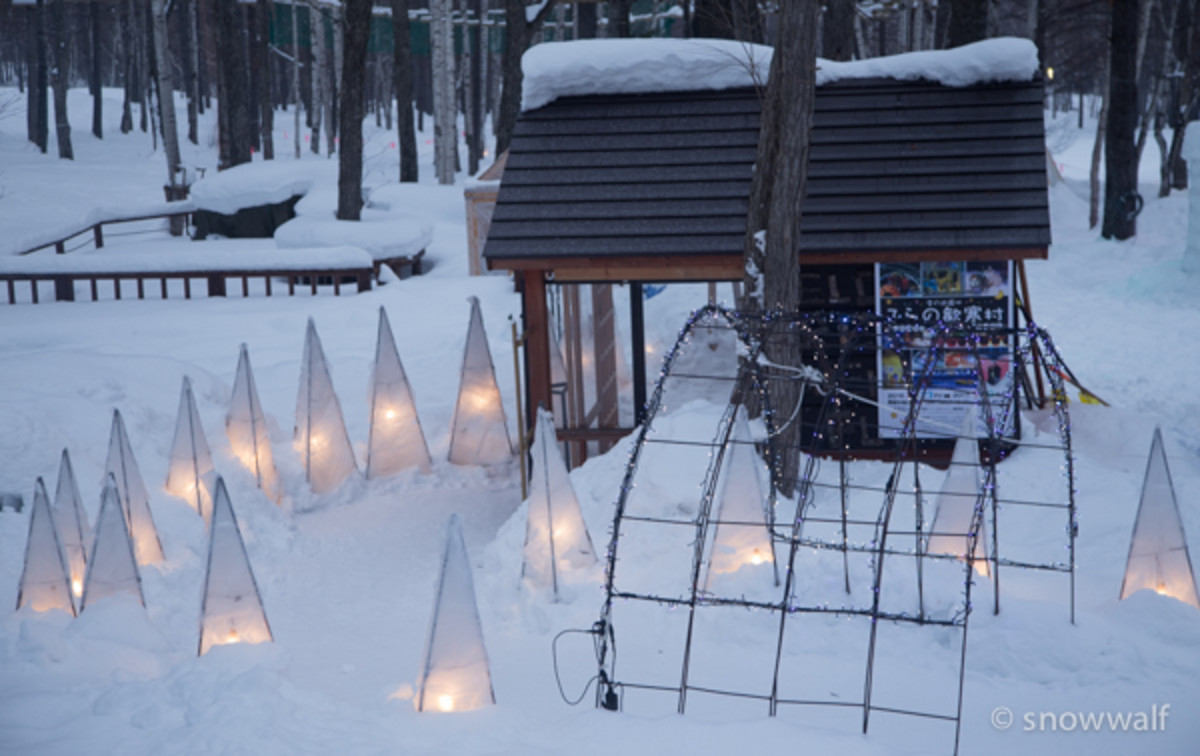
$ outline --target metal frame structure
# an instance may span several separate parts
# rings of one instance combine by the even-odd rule
[[[884,486],[855,480],[857,461],[839,440],[846,404],[872,405],[870,378],[847,368],[848,358],[873,354],[895,337],[891,322],[874,315],[826,311],[800,314],[738,312],[709,304],[691,315],[667,357],[646,409],[646,419],[637,432],[616,503],[606,567],[605,599],[599,622],[597,706],[622,708],[625,690],[655,691],[676,696],[678,713],[686,712],[690,691],[761,700],[772,717],[784,706],[861,707],[864,734],[874,711],[953,723],[955,754],[960,738],[968,621],[972,609],[976,543],[986,525],[991,539],[985,561],[994,597],[993,611],[999,613],[1001,567],[1067,573],[1070,581],[1070,616],[1074,623],[1074,578],[1076,523],[1073,458],[1063,379],[1066,369],[1048,334],[1030,322],[1024,330],[1001,330],[1011,346],[1013,378],[1004,394],[990,396],[987,379],[975,368],[975,386],[959,391],[952,401],[973,405],[987,431],[980,439],[979,487],[969,532],[948,534],[964,538],[962,555],[929,554],[921,481],[922,467],[917,428],[924,409],[943,398],[930,398],[930,374],[939,352],[949,349],[965,352],[979,366],[981,335],[995,338],[998,330],[975,331],[939,323],[931,330],[923,359],[904,366],[909,407]],[[771,471],[767,521],[777,558],[786,568],[773,600],[713,593],[703,587],[706,547],[718,523],[714,500],[738,405],[758,412],[767,436],[757,442]],[[786,696],[780,681],[790,620],[805,615],[830,615],[869,621],[862,700],[809,700]],[[957,702],[953,711],[929,711],[874,701],[880,622],[959,631]],[[723,605],[770,613],[778,619],[773,675],[758,691],[695,685],[689,678],[697,614]],[[709,447],[709,459],[693,516],[643,516],[629,507],[645,450],[660,444]],[[623,608],[630,603],[652,604],[687,615],[680,674],[676,680],[643,679],[644,669],[617,669],[616,638]],[[691,528],[690,589],[677,596],[621,579],[622,541],[642,526]],[[673,380],[726,381],[730,398],[710,441],[665,437],[655,428]],[[997,529],[1004,512],[1027,507],[1064,515],[1067,561],[1008,558]],[[1065,490],[1054,500],[1002,498],[998,463],[1010,454],[1048,453],[1065,461]],[[733,329],[741,347],[737,376],[683,374],[675,369],[676,360],[699,328]],[[1032,409],[1031,370],[1043,372],[1052,389],[1053,443],[1007,437],[998,430],[1009,427],[1007,414],[1019,412],[1022,392]],[[806,578],[797,563],[806,554],[830,550],[842,554],[845,593],[815,602],[798,594]],[[930,564],[962,560],[961,594],[949,605],[947,597],[926,595]],[[886,596],[895,581],[893,563],[914,568],[915,602],[900,609]],[[801,438],[799,474],[794,481],[779,481],[782,455],[790,452],[784,438]],[[856,600],[851,591],[851,560],[866,561],[872,583],[867,601]],[[785,339],[803,356],[801,368],[779,365],[766,358]],[[789,381],[801,384],[796,407],[771,406],[779,384]],[[851,515],[848,503],[878,496],[882,502],[874,519]],[[813,505],[818,494],[841,502],[839,516],[818,516]],[[838,465],[835,482],[820,474],[821,463],[832,459]],[[907,527],[899,519],[909,505],[915,521]],[[775,517],[780,507],[795,507],[791,517]],[[793,423],[800,423],[799,434],[782,432]],[[801,413],[806,394],[813,413]],[[623,649],[639,640],[622,637]],[[781,497],[779,490],[793,490],[791,498]]]

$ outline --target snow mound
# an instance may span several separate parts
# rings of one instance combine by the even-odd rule
[[[337,166],[327,161],[261,161],[241,165],[207,176],[190,186],[190,197],[196,208],[223,214],[232,214],[241,209],[286,201],[293,196],[306,194],[316,181]]]
[[[361,221],[343,221],[311,215],[300,215],[279,227],[274,235],[276,246],[283,249],[310,247],[333,247],[349,245],[365,250],[377,261],[414,255],[429,246],[433,238],[433,225],[420,218],[368,210],[363,211]]]
[[[727,40],[709,39],[601,39],[539,44],[523,55],[524,86],[522,110],[537,109],[563,96],[711,90],[745,87],[767,82],[773,51],[771,47]],[[991,39],[948,50],[915,52],[851,62],[837,62],[818,59],[817,85],[858,78],[889,78],[901,81],[926,80],[955,87],[991,82],[1032,80],[1038,70],[1037,48],[1030,40],[1008,37]]]

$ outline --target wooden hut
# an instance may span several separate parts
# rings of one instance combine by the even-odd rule
[[[547,285],[626,283],[630,285],[634,405],[640,413],[646,399],[641,287],[650,282],[741,281],[747,204],[759,131],[760,97],[753,88],[723,90],[562,97],[519,116],[483,254],[488,269],[512,271],[522,292],[526,334],[527,406],[551,405],[551,362],[547,307]],[[873,78],[842,80],[817,87],[807,190],[803,205],[799,258],[805,307],[872,312],[897,291],[879,292],[890,274],[924,270],[991,271],[1006,276],[1011,300],[1012,262],[1046,258],[1050,239],[1041,80],[1014,81],[951,87],[937,83]],[[565,427],[559,434],[568,439],[606,439],[629,429],[597,427]]]

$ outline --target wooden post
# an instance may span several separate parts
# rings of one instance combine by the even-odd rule
[[[371,273],[359,273],[357,276],[358,293],[370,291],[371,287]]]
[[[642,424],[645,419],[646,389],[646,371],[643,284],[639,282],[630,282],[630,307],[632,338],[632,358],[634,413],[634,426]],[[710,285],[710,302],[712,295],[715,285]]]
[[[56,301],[75,301],[73,279],[69,276],[65,275],[55,276],[55,297]]]
[[[526,405],[529,409],[525,431],[529,433],[532,429],[537,407],[551,408],[551,368],[549,344],[546,288],[543,270],[525,270],[523,274],[523,309],[526,364]]]
[[[104,242],[102,228],[101,224],[97,223],[93,228],[94,241],[95,247],[98,249],[104,247]]]
[[[207,276],[208,292],[208,297],[226,297],[226,281],[224,276],[219,274]]]

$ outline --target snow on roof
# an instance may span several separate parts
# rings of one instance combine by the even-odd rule
[[[767,81],[773,48],[730,40],[706,39],[600,39],[539,44],[526,51],[521,64],[525,75],[522,110],[533,110],[563,96],[731,89],[750,86]],[[990,82],[1031,80],[1038,71],[1037,48],[1030,40],[1003,36],[948,50],[915,52],[851,62],[818,61],[817,85],[850,79],[878,77],[906,81],[923,79],[954,87]]]

